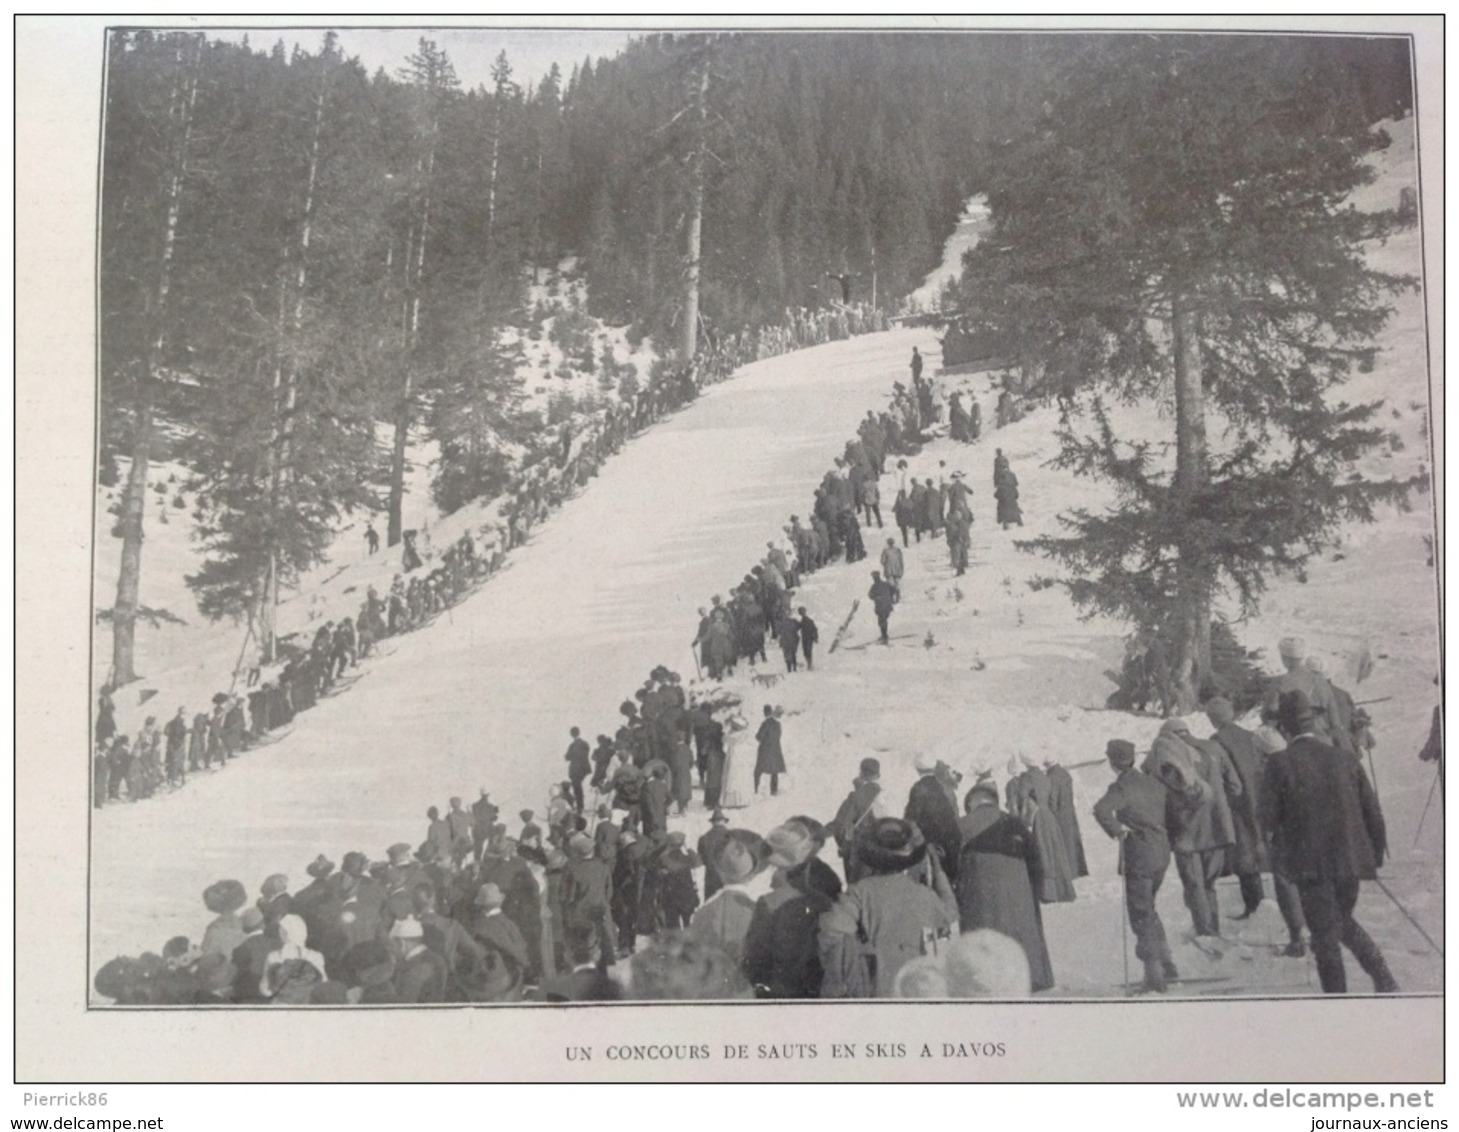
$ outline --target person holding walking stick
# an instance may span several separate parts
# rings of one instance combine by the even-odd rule
[[[1109,740],[1105,753],[1117,777],[1093,809],[1095,819],[1109,836],[1120,840],[1120,865],[1130,926],[1136,937],[1136,955],[1144,964],[1144,991],[1165,994],[1170,980],[1179,978],[1154,901],[1172,857],[1166,826],[1166,788],[1156,779],[1135,769],[1135,747],[1127,740]]]

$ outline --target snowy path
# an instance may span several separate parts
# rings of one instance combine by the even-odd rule
[[[521,804],[543,809],[545,785],[562,775],[568,728],[576,723],[590,736],[616,725],[618,705],[660,661],[692,677],[690,649],[699,606],[739,578],[793,513],[805,513],[812,489],[868,408],[881,405],[915,345],[936,357],[936,340],[928,331],[896,331],[835,343],[757,363],[628,445],[582,493],[553,516],[478,594],[422,630],[391,642],[353,687],[299,718],[291,734],[166,797],[96,811],[93,825],[91,930],[93,967],[116,953],[156,949],[174,933],[197,938],[207,919],[199,894],[213,880],[232,875],[254,889],[267,874],[282,870],[301,886],[304,865],[322,850],[335,859],[354,847],[379,857],[388,843],[425,836],[425,809],[455,793],[471,800],[484,785],[512,819]]]

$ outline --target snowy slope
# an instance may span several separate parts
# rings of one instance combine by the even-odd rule
[[[757,363],[628,446],[578,498],[565,505],[482,591],[426,629],[391,642],[352,688],[301,717],[287,737],[170,797],[99,811],[93,823],[92,962],[202,930],[201,888],[223,875],[254,887],[272,871],[300,874],[308,859],[423,837],[425,807],[487,786],[505,814],[544,804],[547,786],[561,777],[568,727],[611,731],[618,704],[658,662],[691,676],[695,609],[740,578],[792,513],[806,514],[812,488],[867,408],[881,407],[915,343],[935,370],[939,356],[932,332],[905,330],[840,342]],[[763,831],[796,812],[830,818],[864,755],[880,757],[888,799],[905,798],[916,754],[931,749],[968,775],[985,765],[1004,783],[1010,758],[1020,753],[1086,766],[1073,772],[1092,876],[1078,883],[1079,901],[1044,909],[1059,996],[1118,995],[1124,969],[1114,848],[1087,815],[1110,777],[1099,761],[1108,737],[1149,745],[1158,720],[1101,710],[1121,654],[1122,625],[1080,621],[1060,591],[1028,586],[1048,565],[1015,549],[1014,539],[1054,530],[1058,509],[1107,504],[1101,488],[1043,466],[1053,452],[1054,410],[1043,409],[969,447],[938,440],[911,463],[916,477],[965,470],[975,493],[972,569],[955,580],[942,543],[913,544],[890,648],[880,648],[864,594],[884,532],[866,531],[871,560],[815,573],[796,595],[823,628],[817,667],[767,685],[742,672],[733,684],[752,720],[766,702],[784,706],[789,784],[735,814],[736,823]],[[1414,759],[1438,694],[1435,584],[1421,537],[1433,530],[1429,497],[1417,496],[1412,513],[1386,512],[1307,573],[1274,582],[1259,617],[1236,628],[1243,643],[1274,657],[1277,638],[1297,632],[1371,711],[1379,744],[1373,764],[1388,820],[1392,859],[1382,873],[1389,891],[1442,947],[1442,808],[1436,804],[1414,844],[1433,771]],[[1211,993],[1316,993],[1313,962],[1275,958],[1285,932],[1270,901],[1249,922],[1229,925],[1220,956],[1194,947],[1173,872],[1159,897],[1179,965]],[[1365,471],[1407,477],[1424,461],[1425,379],[1421,296],[1403,295],[1374,372],[1354,380],[1352,397],[1382,397],[1400,444]],[[1443,964],[1382,889],[1366,884],[1358,911],[1406,990],[1440,990]],[[992,520],[991,465],[1000,446],[1020,476],[1026,528],[1004,533]],[[1118,413],[1117,428],[1130,438],[1166,436],[1171,422],[1148,406]],[[1399,141],[1384,157],[1380,204],[1412,177],[1412,147]],[[1418,233],[1405,233],[1371,255],[1392,270],[1418,271]],[[979,398],[990,422],[993,394],[988,374],[949,379]],[[1355,689],[1348,668],[1365,641],[1377,661],[1372,677]],[[827,656],[830,639],[857,599],[863,602],[841,647]],[[708,817],[698,805],[672,826],[697,837]],[[362,584],[380,565],[354,561],[344,575]],[[1234,882],[1222,881],[1224,913],[1235,910]],[[881,483],[885,518],[896,491],[890,476]],[[754,675],[780,674],[777,652]]]

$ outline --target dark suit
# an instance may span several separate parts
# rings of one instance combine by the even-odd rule
[[[956,876],[962,837],[955,805],[942,785],[932,774],[923,774],[911,788],[903,818],[918,827],[926,841],[939,850],[942,865],[950,880]]]
[[[1361,879],[1376,879],[1376,869],[1386,853],[1386,828],[1378,802],[1359,761],[1306,733],[1267,760],[1262,793],[1262,820],[1271,837],[1273,868],[1297,884],[1324,993],[1346,993],[1346,978],[1340,945],[1347,945],[1380,992],[1397,989],[1381,952],[1353,917]]]
[[[1136,936],[1136,955],[1145,965],[1146,985],[1161,990],[1173,965],[1163,925],[1155,908],[1155,899],[1172,856],[1166,828],[1166,788],[1147,774],[1127,767],[1094,806],[1094,818],[1110,837],[1121,838],[1121,865],[1130,924]]]

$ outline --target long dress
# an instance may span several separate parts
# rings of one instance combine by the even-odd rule
[[[736,717],[728,730],[723,772],[723,788],[720,795],[719,804],[721,809],[748,807],[753,796],[753,762],[748,745],[753,738],[748,734],[744,721]]]
[[[1072,779],[1068,771],[1058,764],[1046,767],[1051,789],[1049,805],[1060,829],[1072,875],[1075,879],[1089,875],[1074,799]]]
[[[1063,838],[1049,804],[1050,786],[1048,776],[1040,768],[1029,769],[1009,782],[1007,788],[1008,811],[1022,821],[1035,838],[1042,871],[1039,879],[1037,895],[1042,903],[1070,902],[1077,898],[1072,881],[1072,868],[1068,860]]]
[[[1033,991],[1044,990],[1055,984],[1034,885],[1040,872],[1037,841],[1018,819],[1000,811],[995,803],[975,806],[959,823],[963,841],[958,874],[954,885],[959,907],[960,929],[965,932],[985,928],[993,929],[1019,942],[1028,960]]]

